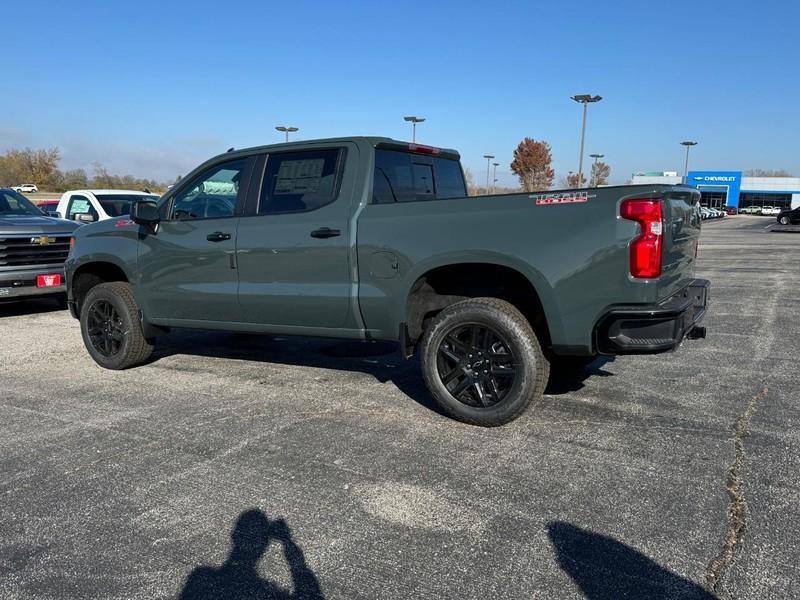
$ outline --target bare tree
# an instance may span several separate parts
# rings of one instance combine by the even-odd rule
[[[581,180],[579,184],[578,173],[571,173],[561,180],[561,186],[567,188],[572,189],[577,188],[581,188],[586,186],[586,179],[585,175],[581,174]]]
[[[464,175],[466,183],[467,191],[468,196],[474,196],[478,195],[476,192],[476,188],[473,174],[470,168],[466,167],[464,169]]]
[[[592,164],[589,187],[597,187],[608,184],[608,178],[610,174],[610,169],[609,165],[601,161],[599,161]]]
[[[543,141],[538,142],[526,136],[515,149],[513,161],[510,166],[512,171],[517,175],[524,191],[529,192],[547,190],[551,188],[555,174],[551,167],[552,159],[550,145]]]

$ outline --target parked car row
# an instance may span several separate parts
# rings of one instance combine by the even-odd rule
[[[711,208],[706,206],[701,206],[700,208],[701,218],[704,220],[714,218],[722,218],[727,215],[726,211],[720,210],[715,208]]]
[[[749,206],[743,208],[739,210],[740,214],[762,215],[765,216],[774,216],[779,215],[782,211],[782,209],[778,207],[768,206]]]

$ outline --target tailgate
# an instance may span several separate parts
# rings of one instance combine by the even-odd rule
[[[670,296],[684,287],[694,278],[695,261],[701,228],[701,220],[699,212],[700,194],[696,189],[677,187],[666,192],[664,196],[664,230],[663,269],[658,285],[658,299],[660,300]]]

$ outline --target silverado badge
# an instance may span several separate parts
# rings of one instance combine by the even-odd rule
[[[56,238],[51,238],[47,236],[42,236],[38,237],[32,237],[30,244],[37,244],[41,246],[49,245],[56,242]]]

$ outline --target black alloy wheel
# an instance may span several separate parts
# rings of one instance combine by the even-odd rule
[[[128,333],[124,326],[122,319],[115,307],[109,302],[105,300],[97,300],[88,307],[88,335],[94,349],[105,357],[113,357],[119,354]]]
[[[495,331],[482,324],[472,323],[455,327],[452,331],[446,334],[437,351],[437,370],[442,383],[454,398],[467,405],[479,408],[486,408],[501,402],[513,387],[517,370],[517,363],[508,343]]]

